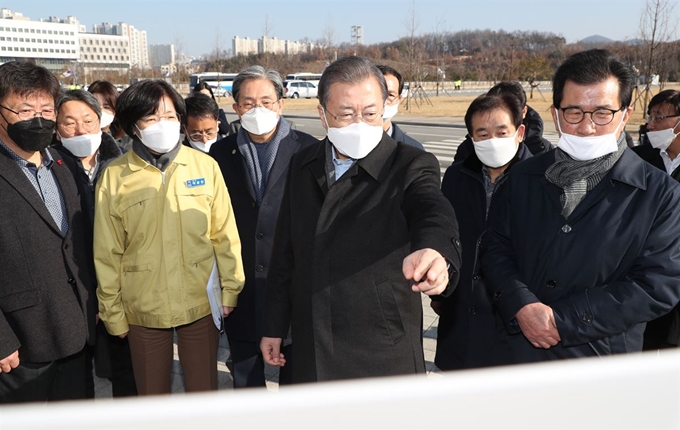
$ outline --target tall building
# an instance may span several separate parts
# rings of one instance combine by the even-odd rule
[[[73,17],[69,17],[66,21],[53,17],[49,20],[33,21],[19,13],[3,8],[0,12],[0,63],[19,60],[29,60],[45,67],[55,73],[61,73],[76,66],[79,55],[79,45],[78,41],[79,27],[78,21]]]
[[[244,55],[257,54],[259,47],[259,41],[255,39],[250,39],[249,37],[241,38],[234,36],[232,44],[233,48],[232,52],[234,56],[239,55]]]
[[[173,44],[158,44],[154,45],[149,45],[148,49],[149,61],[151,67],[156,68],[160,68],[161,66],[165,66],[170,65],[174,67],[175,61],[175,52]]]
[[[128,38],[130,49],[130,59],[132,67],[149,68],[149,59],[147,37],[146,31],[137,29],[133,26],[122,22],[112,25],[106,22],[99,25],[93,25],[93,33],[102,34],[122,35]]]
[[[351,40],[353,45],[363,45],[363,26],[352,26],[351,29]]]

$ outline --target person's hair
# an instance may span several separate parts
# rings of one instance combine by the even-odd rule
[[[491,95],[487,94],[478,96],[470,105],[465,115],[465,125],[470,136],[473,136],[473,117],[478,114],[490,112],[497,109],[505,110],[509,115],[516,130],[522,125],[523,115],[523,107],[514,95],[504,93]]]
[[[398,81],[398,94],[400,97],[403,91],[404,81],[402,75],[394,68],[387,65],[377,65],[376,67],[380,70],[383,76],[391,75],[395,77]]]
[[[57,79],[50,71],[43,67],[26,61],[12,61],[0,65],[0,103],[4,103],[7,97],[13,94],[23,97],[31,96],[42,93],[51,95],[55,101],[58,97],[61,90],[60,84]]]
[[[144,80],[133,84],[121,93],[117,101],[116,117],[117,117],[121,126],[130,137],[134,137],[134,126],[136,121],[157,111],[159,103],[164,96],[168,96],[173,103],[175,111],[179,114],[181,120],[185,115],[185,105],[182,98],[172,85],[163,80],[156,79],[154,80]]]
[[[201,94],[201,90],[208,90],[210,94],[210,96],[213,100],[215,99],[213,91],[211,87],[207,82],[203,81],[199,81],[194,87],[192,91],[193,94]]]
[[[372,63],[366,58],[355,56],[349,56],[337,60],[329,65],[324,71],[321,77],[318,88],[318,96],[320,105],[325,108],[328,100],[330,89],[332,85],[337,83],[352,84],[358,84],[372,77],[376,79],[381,88],[383,103],[387,98],[387,86],[382,72]]]
[[[239,103],[240,88],[245,81],[252,79],[267,79],[273,86],[278,100],[283,99],[283,82],[280,74],[274,70],[265,70],[262,66],[254,65],[242,71],[234,78],[232,86],[232,95],[235,102]]]
[[[523,87],[519,82],[515,81],[502,81],[492,87],[487,93],[487,95],[497,95],[508,94],[512,95],[517,98],[523,108],[526,104],[526,94]]]
[[[219,113],[219,107],[215,101],[205,94],[199,93],[185,99],[186,114],[183,118],[183,123],[187,125],[189,117],[198,118],[206,118],[210,117],[218,121]]]
[[[632,68],[615,58],[609,51],[602,49],[593,49],[574,54],[565,60],[558,68],[553,78],[553,106],[559,109],[563,96],[564,87],[567,81],[571,81],[576,84],[585,86],[601,83],[612,77],[616,78],[619,84],[619,96],[622,109],[629,107],[631,102],[633,89],[635,85],[635,76]]]
[[[671,89],[660,92],[653,97],[649,103],[647,111],[648,115],[652,108],[665,103],[671,105],[674,109],[676,115],[680,114],[680,91]]]
[[[91,83],[88,87],[88,92],[92,94],[101,94],[107,105],[111,106],[111,108],[115,113],[116,106],[116,102],[119,95],[118,91],[115,86],[111,83],[107,81],[103,80],[98,80]]]
[[[70,90],[61,94],[57,100],[56,106],[57,116],[61,108],[65,103],[72,101],[79,101],[84,103],[96,113],[98,118],[101,119],[102,110],[98,101],[90,92],[83,90]]]

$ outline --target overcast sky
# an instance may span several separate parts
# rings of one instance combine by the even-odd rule
[[[103,1],[59,0],[0,0],[0,6],[28,16],[33,20],[55,16],[62,18],[73,14],[91,33],[93,24],[125,22],[147,32],[148,42],[152,44],[180,42],[182,50],[189,55],[197,56],[214,50],[217,40],[223,49],[230,49],[233,36],[258,38],[262,35],[268,18],[270,35],[280,39],[299,40],[307,37],[313,41],[322,38],[326,28],[333,28],[335,43],[350,42],[351,25],[363,25],[365,44],[392,41],[408,34],[406,22],[414,3],[419,33],[433,32],[437,29],[454,32],[465,29],[519,30],[552,32],[564,36],[569,44],[595,34],[617,40],[633,39],[637,36],[640,16],[646,0],[414,0],[252,0],[248,1],[214,0],[187,1],[169,0],[107,0]],[[675,10],[676,21],[680,5]]]

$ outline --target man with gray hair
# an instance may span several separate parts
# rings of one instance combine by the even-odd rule
[[[233,366],[234,388],[265,386],[264,363],[259,349],[265,285],[280,204],[291,158],[299,149],[317,144],[318,140],[308,134],[291,129],[290,124],[282,117],[283,103],[283,86],[281,76],[275,70],[266,70],[260,66],[252,66],[238,74],[233,83],[232,92],[235,101],[233,108],[241,120],[242,127],[237,132],[212,145],[209,152],[218,162],[228,188],[242,244],[242,256],[246,277],[244,289],[239,295],[239,305],[225,321],[225,329],[229,341]],[[290,381],[288,368],[283,368],[280,375],[280,384]]]
[[[460,263],[460,244],[454,211],[439,189],[440,171],[438,162],[433,155],[393,139],[382,130],[387,87],[383,75],[370,61],[360,57],[346,57],[329,65],[320,79],[318,112],[328,137],[320,144],[303,149],[293,157],[281,208],[268,279],[261,347],[266,363],[277,366],[286,365],[288,357],[279,348],[290,327],[294,342],[293,383],[426,372],[422,344],[422,312],[421,293],[448,295],[456,285]]]

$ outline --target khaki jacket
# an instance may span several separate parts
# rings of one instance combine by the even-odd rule
[[[245,280],[241,254],[241,245],[227,189],[217,163],[210,156],[184,146],[163,173],[139,157],[134,151],[130,151],[108,165],[97,185],[94,230],[94,253],[98,284],[99,315],[111,335],[127,333],[130,324],[154,328],[170,328],[190,323],[211,314],[206,287],[215,259],[218,267],[224,306],[235,306]]]

